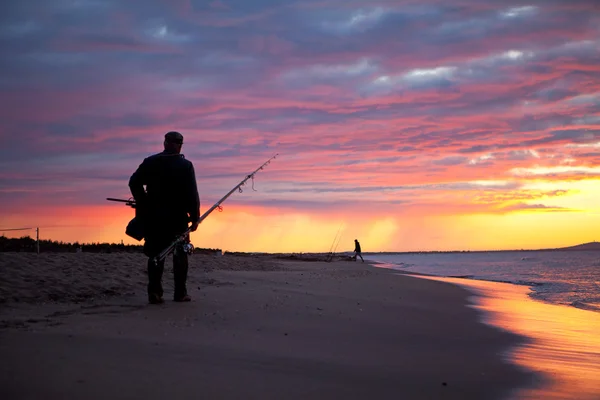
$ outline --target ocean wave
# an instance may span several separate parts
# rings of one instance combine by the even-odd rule
[[[600,312],[600,262],[595,254],[589,252],[573,253],[555,253],[537,252],[525,254],[507,252],[501,253],[444,254],[403,254],[382,256],[376,265],[400,271],[450,278],[468,279],[511,284],[530,287],[529,297],[535,300]]]
[[[542,286],[549,284],[546,282],[528,281],[516,279],[517,280],[505,279],[499,279],[495,278],[485,277],[474,275],[449,275],[445,277],[452,278],[460,278],[477,280],[493,282],[502,283],[513,284],[521,286],[539,287]]]
[[[391,268],[407,268],[415,266],[412,264],[401,262],[392,262],[374,261],[370,261],[378,267]]]
[[[578,300],[571,302],[569,305],[577,308],[586,310],[591,311],[600,312],[600,303],[590,303],[583,300]]]

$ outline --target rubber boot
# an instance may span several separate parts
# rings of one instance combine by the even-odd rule
[[[174,301],[179,302],[184,302],[191,301],[191,299],[187,292],[186,284],[187,280],[188,268],[188,254],[181,248],[177,248],[174,253],[173,259],[174,267],[173,265],[174,275]]]
[[[148,273],[148,297],[149,303],[154,304],[159,304],[164,302],[163,297],[162,277],[164,269],[165,260],[160,261],[155,265],[151,257],[148,261],[147,271]]]

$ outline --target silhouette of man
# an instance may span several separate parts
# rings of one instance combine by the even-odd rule
[[[174,239],[188,228],[188,222],[192,222],[191,231],[197,230],[200,213],[200,203],[193,164],[185,158],[181,151],[183,143],[183,136],[180,132],[171,131],[165,134],[164,151],[145,158],[130,178],[129,187],[142,216],[145,238],[144,253],[148,258],[148,299],[151,304],[159,304],[164,302],[163,298],[162,277],[164,269],[164,259],[155,265],[152,259],[171,244]],[[188,255],[181,244],[175,248],[173,254],[174,288],[174,301],[181,302],[191,301],[186,288],[188,269]]]
[[[355,251],[354,260],[357,260],[357,256],[361,258],[362,262],[364,262],[364,260],[361,254],[361,248],[360,244],[357,239],[354,240],[355,244],[355,246],[354,253]]]

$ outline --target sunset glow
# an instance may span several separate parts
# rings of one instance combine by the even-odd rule
[[[215,211],[191,237],[196,246],[236,251],[295,252],[329,251],[339,230],[341,238],[336,251],[351,251],[356,237],[365,251],[528,249],[568,246],[600,239],[600,58],[600,15],[596,1],[460,1],[324,0],[194,0],[123,2],[110,0],[73,2],[33,0],[2,6],[0,81],[0,229],[39,226],[42,239],[138,243],[123,232],[134,211],[105,197],[129,198],[128,179],[145,157],[162,150],[163,134],[176,129],[186,137],[182,153],[194,163],[203,212],[276,152],[279,156],[223,204],[223,212]],[[36,232],[5,232],[8,237]]]

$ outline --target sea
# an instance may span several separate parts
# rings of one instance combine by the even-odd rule
[[[597,312],[600,312],[600,251],[512,251],[478,252],[424,253],[363,253],[364,257],[385,267],[405,272],[438,276],[509,283],[527,286],[531,289],[529,296],[533,299],[554,304],[565,305]]]

